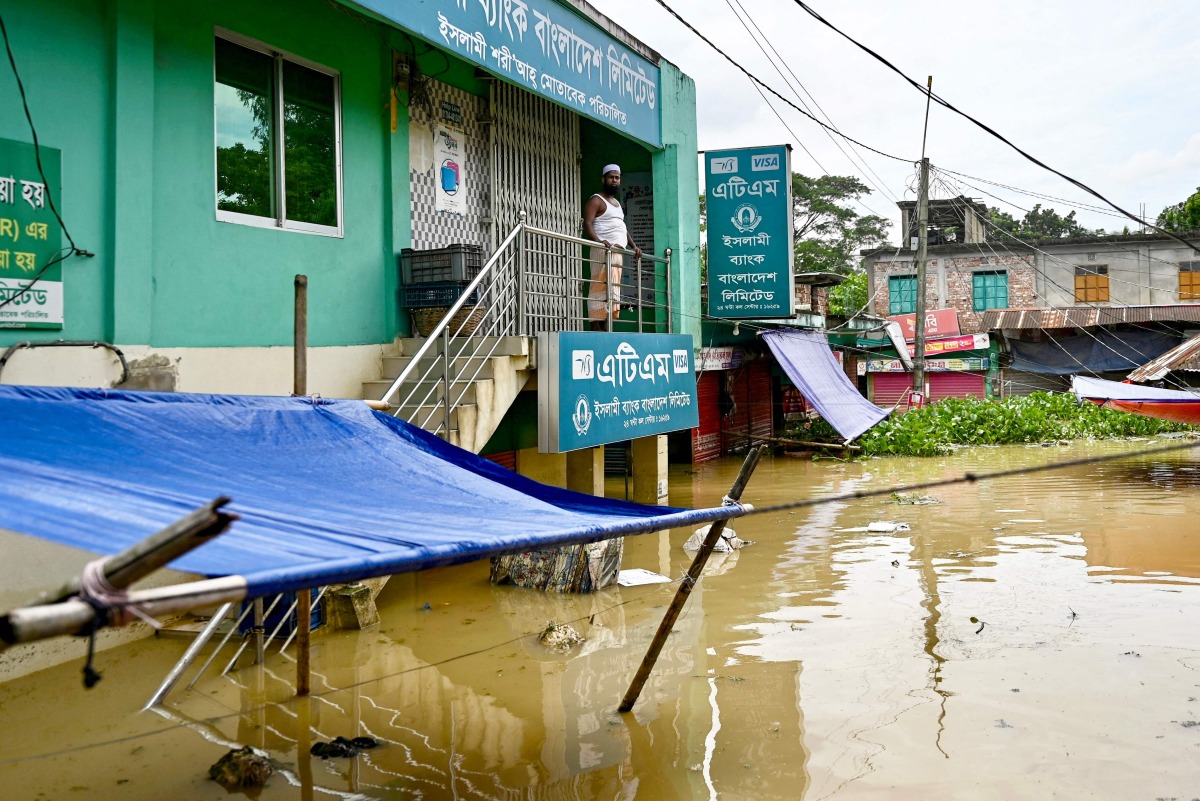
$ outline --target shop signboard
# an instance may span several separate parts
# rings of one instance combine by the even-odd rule
[[[44,146],[40,148],[45,180],[39,170],[35,148],[31,144],[0,139],[0,328],[43,329],[61,329],[63,325],[63,291],[61,253],[61,227],[50,205],[50,197],[60,198],[61,151]]]
[[[928,372],[946,372],[985,371],[989,369],[989,362],[987,358],[970,357],[958,359],[926,359],[924,369]],[[866,364],[866,371],[873,373],[898,373],[909,372],[899,359],[892,360],[869,360]]]
[[[792,213],[791,214],[790,145],[705,152],[705,171],[708,273],[708,314],[712,317],[742,319],[789,318],[795,316]]]
[[[660,68],[591,21],[552,0],[357,0],[358,4],[414,32],[455,55],[525,89],[655,147],[661,146]]]
[[[927,339],[939,337],[958,336],[960,332],[957,310],[950,308],[927,311],[925,315],[925,335]],[[915,328],[916,320],[916,314],[893,315],[885,318],[900,323],[905,339],[910,342],[915,340],[916,332]]]
[[[985,333],[959,336],[926,341],[924,351],[926,356],[952,352],[988,349],[990,345],[990,335]],[[915,355],[915,345],[908,343],[907,348],[910,355]]]
[[[697,370],[701,372],[712,371],[719,371],[736,369],[742,365],[745,357],[745,352],[742,348],[734,346],[722,346],[720,347],[702,347],[699,352]]]
[[[544,453],[559,453],[696,427],[699,423],[692,338],[688,335],[593,332],[546,332],[538,334],[538,360],[539,450]]]

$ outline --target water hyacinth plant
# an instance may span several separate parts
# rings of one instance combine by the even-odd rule
[[[1194,427],[1101,408],[1089,402],[1080,403],[1072,394],[1035,392],[1028,396],[993,400],[947,398],[924,408],[893,415],[863,435],[858,441],[864,455],[934,456],[944,454],[960,446],[1034,443],[1078,439],[1104,439],[1153,436],[1169,432],[1194,430]]]

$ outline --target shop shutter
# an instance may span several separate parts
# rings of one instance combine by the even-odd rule
[[[758,438],[773,436],[773,395],[769,361],[764,358],[746,362],[742,367],[726,373],[726,380],[729,393],[734,403],[734,412],[721,420],[722,440],[721,453],[735,453],[744,451]]]
[[[983,373],[973,372],[936,372],[928,374],[929,390],[929,398],[931,402],[946,398],[962,398],[971,397],[982,399],[986,397],[985,388],[985,377]]]
[[[516,470],[516,451],[504,451],[483,456],[490,461],[515,472]]]
[[[748,386],[751,435],[758,438],[769,438],[774,436],[773,416],[774,404],[774,395],[770,368],[771,360],[762,359],[749,363]]]
[[[695,464],[721,455],[720,413],[718,407],[719,383],[722,379],[722,373],[709,371],[700,375],[697,382],[699,427],[692,429],[692,460]]]
[[[871,400],[875,405],[885,409],[889,409],[897,404],[907,393],[912,387],[912,375],[908,373],[870,373]],[[902,404],[899,410],[903,411],[906,407]]]
[[[1065,392],[1070,390],[1069,377],[1053,375],[1045,375],[1017,370],[1005,369],[1001,371],[1001,397],[1024,397],[1036,391],[1047,392]]]
[[[527,223],[533,227],[577,237],[581,235],[582,195],[579,163],[581,155],[578,115],[504,81],[494,80],[491,92],[493,114],[491,199],[493,249],[518,224],[520,211],[527,212]],[[584,314],[582,284],[582,248],[577,244],[542,238],[524,254],[532,274],[527,278],[525,314],[540,331],[580,330]]]

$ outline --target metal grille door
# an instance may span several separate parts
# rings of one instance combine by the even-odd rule
[[[581,206],[579,118],[570,111],[501,81],[492,81],[492,190],[493,238],[502,237],[518,223],[520,211],[527,211],[527,225],[576,237],[580,234]],[[571,330],[581,318],[582,253],[579,244],[543,239],[522,254],[529,278],[522,290],[525,318],[536,318],[536,331]]]

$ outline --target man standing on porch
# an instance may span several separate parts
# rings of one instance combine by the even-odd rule
[[[640,259],[642,252],[629,235],[619,197],[621,170],[617,164],[609,164],[603,167],[601,193],[593,194],[584,205],[584,232],[586,237],[607,247],[626,248],[632,250],[636,258]],[[591,330],[606,330],[610,309],[614,318],[619,310],[623,253],[601,252],[598,248],[592,248],[591,271],[587,307]]]

